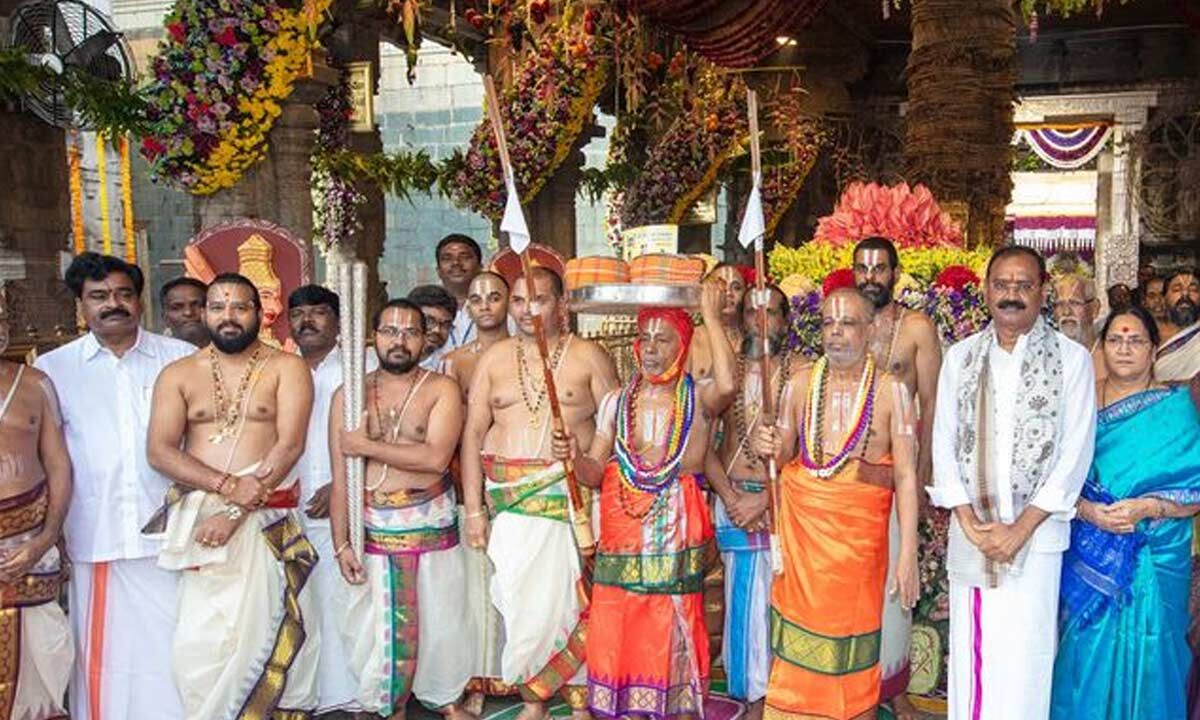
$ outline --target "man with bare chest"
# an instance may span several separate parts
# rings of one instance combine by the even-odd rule
[[[36,369],[0,360],[0,493],[0,720],[20,719],[37,720],[65,717],[64,701],[74,655],[70,623],[57,601],[66,575],[58,545],[71,493],[71,465],[67,454],[57,396],[48,377]],[[6,297],[0,291],[0,353],[8,347],[9,329]]]
[[[476,714],[482,710],[485,695],[507,695],[515,693],[515,689],[501,680],[501,619],[492,602],[489,588],[493,571],[485,549],[463,546],[466,568],[466,590],[467,612],[472,621],[475,666],[468,688],[467,708]],[[480,357],[492,346],[508,337],[508,307],[510,288],[503,276],[490,271],[482,271],[471,280],[466,297],[466,307],[475,333],[474,338],[446,356],[441,371],[457,381],[465,402]],[[451,471],[461,496],[461,465],[454,461]],[[461,529],[465,534],[465,517],[459,517]]]
[[[475,337],[451,352],[444,358],[442,371],[457,382],[465,399],[468,394],[470,383],[479,360],[485,351],[498,342],[509,337],[508,326],[508,308],[510,289],[502,275],[489,271],[481,271],[471,280],[466,299],[466,308],[475,329]]]
[[[735,372],[737,390],[732,405],[721,416],[725,430],[717,453],[722,469],[708,474],[709,483],[718,494],[714,512],[716,541],[724,563],[725,605],[722,653],[729,696],[748,703],[747,719],[761,719],[771,661],[769,631],[769,599],[772,577],[767,510],[768,464],[748,446],[754,430],[763,422],[764,402],[762,375],[763,338],[753,298],[757,291],[747,290],[739,307],[745,333]],[[787,337],[789,301],[782,291],[774,285],[767,287],[767,335],[770,381],[767,391],[774,412],[779,412],[783,392],[796,364],[784,346]]]
[[[588,604],[581,583],[581,564],[573,542],[564,466],[552,453],[552,425],[550,405],[535,337],[534,313],[541,315],[557,392],[566,426],[582,448],[590,447],[595,431],[595,415],[601,399],[618,385],[612,360],[599,345],[559,330],[565,308],[562,279],[548,268],[533,267],[531,283],[523,275],[513,285],[508,312],[518,323],[519,333],[492,346],[481,357],[471,385],[461,453],[468,543],[477,548],[486,547],[495,571],[491,584],[492,600],[503,619],[505,643],[501,655],[502,681],[517,685],[525,704],[522,720],[546,717],[546,702],[561,691],[573,709],[581,711],[586,706],[582,614]]]
[[[156,382],[147,449],[149,463],[176,483],[167,496],[166,539],[158,561],[162,567],[182,571],[178,623],[173,644],[173,667],[188,720],[207,720],[220,717],[300,717],[316,708],[320,621],[309,581],[317,555],[305,537],[296,512],[300,490],[292,469],[303,451],[313,391],[310,373],[302,358],[270,348],[258,339],[263,309],[256,289],[246,277],[230,273],[217,276],[207,290],[206,321],[213,344],[167,367]]]
[[[933,322],[923,313],[906,309],[894,300],[894,286],[899,273],[898,254],[891,241],[880,237],[863,239],[855,246],[853,270],[857,288],[872,301],[875,307],[875,327],[869,347],[877,367],[904,383],[910,396],[917,399],[918,418],[917,473],[922,487],[932,482],[931,432],[938,376],[941,363],[941,346]],[[917,717],[916,710],[907,699],[906,691],[910,674],[911,614],[901,608],[895,595],[885,598],[881,658],[883,672],[882,697],[903,720],[911,720]],[[889,523],[889,577],[895,577],[900,542],[898,519],[895,510]]]
[[[878,367],[867,349],[872,329],[873,301],[856,289],[845,288],[832,292],[821,305],[824,357],[794,373],[784,394],[784,406],[776,427],[761,427],[754,436],[754,452],[786,462],[780,478],[779,532],[784,568],[772,587],[772,648],[774,657],[767,696],[769,717],[874,718],[881,699],[881,623],[885,589],[898,596],[903,610],[909,610],[918,598],[915,412],[906,385]],[[888,580],[888,523],[895,495],[900,527],[899,559],[892,580]]]
[[[703,602],[704,559],[713,534],[702,478],[713,425],[734,397],[733,351],[722,333],[720,318],[723,291],[718,283],[705,283],[702,300],[704,327],[713,349],[711,379],[697,382],[684,368],[693,328],[689,315],[679,308],[644,308],[638,313],[634,352],[638,369],[625,387],[607,396],[600,413],[601,422],[589,452],[576,458],[581,481],[601,487],[600,527],[587,646],[589,708],[595,716],[606,718],[642,715],[664,718],[703,717],[708,688],[710,660]],[[556,455],[570,457],[580,455],[573,436],[556,440]]]
[[[419,367],[427,322],[418,305],[398,298],[387,303],[374,318],[374,340],[380,368],[366,376],[365,422],[352,432],[341,427],[344,398],[340,388],[335,394],[330,415],[330,451],[332,462],[331,522],[335,544],[334,556],[348,585],[341,611],[341,633],[351,670],[358,682],[358,703],[366,710],[396,720],[404,719],[407,700],[414,695],[423,705],[455,720],[474,718],[458,705],[473,665],[466,615],[464,560],[460,549],[455,494],[447,470],[461,432],[463,409],[458,386],[447,376]],[[348,505],[345,464],[345,457],[365,457],[365,511]],[[349,540],[349,512],[364,512],[364,556],[357,558]]]
[[[735,353],[741,349],[744,330],[742,314],[740,310],[743,298],[747,290],[747,281],[739,266],[719,262],[707,276],[707,281],[717,281],[723,289],[723,293],[720,317],[721,336]],[[696,380],[706,379],[712,374],[714,359],[709,333],[704,332],[695,334],[688,352],[688,370]]]

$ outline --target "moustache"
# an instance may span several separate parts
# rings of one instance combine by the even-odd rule
[[[1195,307],[1195,303],[1191,301],[1189,297],[1183,297],[1174,304],[1174,308],[1189,307]]]
[[[299,333],[303,334],[308,333],[317,333],[318,329],[314,325],[307,323],[303,323],[299,329]]]
[[[226,322],[218,325],[217,330],[219,332],[225,331],[227,329],[231,329],[240,332],[244,331],[244,327],[241,326],[236,323],[232,322]]]
[[[1017,300],[1002,300],[997,304],[997,308],[1001,310],[1008,310],[1012,309],[1019,310],[1024,310],[1028,307],[1023,301]]]
[[[108,319],[112,317],[119,317],[128,318],[132,315],[127,311],[121,308],[115,308],[110,310],[102,312],[99,317],[102,320]]]

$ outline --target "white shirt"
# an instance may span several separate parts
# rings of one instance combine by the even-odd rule
[[[119,359],[90,333],[38,358],[34,366],[46,373],[55,384],[62,410],[66,444],[73,467],[73,491],[64,530],[68,551],[73,559],[89,563],[157,556],[162,538],[142,536],[141,529],[163,502],[170,481],[149,466],[145,453],[154,385],[160,372],[170,363],[198,351],[192,344],[139,329],[136,343]]]
[[[1030,552],[1063,552],[1069,547],[1070,521],[1075,515],[1075,506],[1093,458],[1096,417],[1094,374],[1090,353],[1081,345],[1055,331],[1060,348],[1064,377],[1059,409],[1063,432],[1056,463],[1029,503],[1051,514],[1035,531],[1030,541]],[[958,418],[957,396],[964,355],[985,337],[986,330],[953,345],[947,352],[941,368],[932,435],[933,487],[926,488],[934,505],[948,509],[971,503],[961,476],[955,451],[958,422],[970,420]],[[998,513],[1002,522],[1011,523],[1016,519],[1011,483],[1007,481],[1012,465],[1015,413],[1022,361],[1028,346],[1028,335],[1021,335],[1011,353],[994,344],[989,361],[992,375],[990,404],[994,411],[987,444],[992,450],[997,481]],[[967,541],[955,517],[951,521],[949,555],[958,555],[956,546]]]
[[[304,452],[295,466],[299,476],[301,498],[300,507],[304,509],[317,490],[332,480],[328,437],[330,414],[333,395],[343,383],[341,349],[336,345],[312,370],[314,392],[312,409],[308,425]],[[366,373],[378,369],[378,359],[373,349],[368,348],[366,352]],[[306,523],[311,520],[304,515]]]

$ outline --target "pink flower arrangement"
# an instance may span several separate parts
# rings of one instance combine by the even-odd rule
[[[899,247],[915,247],[924,248],[961,245],[963,241],[962,230],[938,204],[928,189],[921,184],[911,188],[905,183],[890,187],[877,184],[852,183],[844,191],[833,213],[819,220],[815,235],[818,240],[837,247],[856,243],[865,237],[880,236],[890,239]]]

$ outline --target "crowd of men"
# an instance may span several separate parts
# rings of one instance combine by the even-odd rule
[[[253,283],[238,274],[170,281],[160,292],[168,338],[142,328],[143,272],[117,258],[84,252],[64,274],[89,332],[25,365],[0,364],[0,720],[44,720],[70,713],[76,720],[266,718],[283,720],[334,711],[404,717],[409,698],[456,720],[479,716],[485,696],[518,695],[522,720],[541,720],[558,697],[580,718],[702,716],[712,675],[702,591],[716,545],[725,568],[725,612],[721,658],[729,695],[746,703],[748,718],[871,717],[882,702],[906,718],[911,611],[919,595],[918,520],[926,503],[953,510],[946,562],[950,580],[950,718],[1048,718],[1069,716],[1058,704],[1070,668],[1055,667],[1063,562],[1079,516],[1114,534],[1134,532],[1141,520],[1187,522],[1200,503],[1200,469],[1175,472],[1196,494],[1158,495],[1134,507],[1081,490],[1097,455],[1097,410],[1200,371],[1200,285],[1192,272],[1145,282],[1137,291],[1146,310],[1116,308],[1099,331],[1095,284],[1076,275],[1054,283],[1053,326],[1041,314],[1051,284],[1037,252],[1013,245],[995,251],[983,283],[992,324],[944,352],[932,320],[897,303],[898,256],[891,241],[870,237],[854,253],[855,286],[833,290],[821,304],[824,356],[810,363],[786,351],[789,300],[776,286],[754,291],[736,266],[718,265],[703,285],[699,327],[682,309],[645,307],[637,316],[634,375],[623,384],[605,347],[571,332],[562,278],[544,266],[514,280],[483,270],[479,245],[451,234],[435,249],[440,285],[419,286],[373,315],[363,416],[352,431],[344,424],[338,295],[316,284],[299,288],[287,300],[294,355],[261,342],[262,305]],[[346,458],[365,459],[365,507],[347,505]],[[350,513],[363,513],[364,553],[357,555],[350,539]],[[1183,680],[1152,702],[1182,709]],[[1185,647],[1183,632],[1154,641]],[[68,615],[57,602],[67,581]]]

